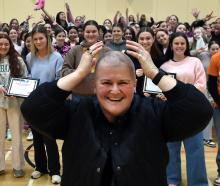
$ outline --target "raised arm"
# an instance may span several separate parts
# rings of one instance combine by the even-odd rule
[[[51,25],[54,24],[55,21],[53,17],[49,15],[49,13],[43,8],[41,9],[48,19]]]
[[[192,136],[201,131],[205,128],[209,121],[212,115],[213,110],[209,102],[206,98],[203,93],[202,93],[192,85],[180,82],[169,76],[165,75],[157,69],[153,62],[149,53],[143,49],[143,47],[139,44],[128,40],[126,45],[129,50],[127,53],[138,59],[140,63],[145,75],[151,79],[163,92],[167,99],[164,103],[164,107],[161,108],[156,100],[152,100],[154,103],[154,110],[157,115],[158,113],[158,118],[162,117],[161,122],[161,128],[163,137],[168,141],[178,141],[188,137]]]
[[[32,15],[28,15],[25,21],[27,25],[27,30],[29,30],[29,20],[33,18],[33,16]]]
[[[139,44],[135,42],[130,41],[126,41],[127,43],[126,45],[129,50],[128,49],[127,53],[134,57],[138,59],[141,66],[145,75],[149,78],[153,80],[159,73],[159,69],[155,66],[149,53]],[[158,85],[163,92],[166,91],[168,91],[175,87],[176,83],[177,83],[176,80],[169,76],[166,75],[162,77],[158,83]]]
[[[196,20],[200,19],[199,18],[200,11],[197,9],[192,9],[191,14],[192,12],[192,15],[195,19]]]
[[[21,107],[21,110],[26,120],[37,130],[43,133],[48,136],[55,138],[65,139],[65,135],[68,131],[68,119],[73,111],[74,113],[74,108],[77,107],[77,103],[72,104],[70,112],[69,105],[66,101],[66,99],[71,92],[71,90],[75,87],[84,79],[89,75],[93,66],[95,62],[94,56],[102,49],[104,43],[100,42],[91,46],[91,51],[84,53],[81,59],[80,63],[78,67],[75,71],[68,75],[58,80],[58,82],[55,81],[50,83],[45,83],[41,85],[34,91],[30,95],[24,102]]]
[[[67,20],[69,22],[74,24],[74,18],[71,11],[68,3],[65,3],[66,10]]]
[[[216,17],[216,16],[213,15],[213,11],[210,12],[210,13],[206,15],[203,19],[204,22],[206,22]]]
[[[136,21],[139,25],[140,17],[139,11],[136,15],[137,21]]]
[[[118,20],[118,17],[120,13],[120,11],[117,11],[115,15],[113,20],[113,24],[117,24]]]
[[[60,79],[59,80],[57,84],[60,89],[67,91],[71,91],[83,80],[88,76],[91,72],[92,67],[95,65],[96,61],[95,61],[96,59],[92,57],[94,56],[103,48],[103,44],[102,42],[98,42],[90,47],[90,53],[87,52],[83,54],[81,59],[79,65],[75,71]]]
[[[127,7],[126,10],[126,22],[129,23],[129,11]]]

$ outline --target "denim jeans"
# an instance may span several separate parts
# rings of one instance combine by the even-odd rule
[[[200,133],[192,137],[188,138],[183,141],[168,143],[167,144],[169,152],[169,158],[170,156],[169,162],[167,168],[167,180],[169,184],[173,184],[180,185],[181,181],[181,146],[182,142],[183,142],[186,154],[186,159],[187,181],[187,185],[190,186],[208,186],[208,182],[206,170],[204,153],[203,138],[202,132],[200,132]]]
[[[203,131],[203,139],[208,140],[212,139],[212,132],[213,122],[213,118],[212,118],[207,126]]]
[[[220,108],[216,108],[215,107],[213,116],[214,122],[214,126],[216,131],[217,137],[217,142],[219,146],[220,144]],[[220,148],[218,148],[217,156],[216,158],[217,168],[218,174],[220,177]]]

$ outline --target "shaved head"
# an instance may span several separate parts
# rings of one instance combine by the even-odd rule
[[[135,69],[134,65],[132,61],[128,56],[121,52],[115,51],[108,51],[110,52],[106,52],[98,61],[96,65],[96,72],[98,72],[100,67],[104,65],[107,66],[105,65],[109,66],[109,70],[111,70],[111,66],[113,68],[117,68],[118,66],[125,65],[123,66],[128,67],[129,70],[132,78],[136,79],[135,70]]]

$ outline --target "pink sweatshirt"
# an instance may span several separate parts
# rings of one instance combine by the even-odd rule
[[[185,83],[188,83],[193,85],[198,89],[204,93],[206,89],[206,76],[203,65],[199,59],[195,57],[190,57],[188,56],[181,61],[177,62],[170,60],[164,63],[160,68],[165,71],[169,73],[175,73],[176,75],[176,79],[181,81]]]

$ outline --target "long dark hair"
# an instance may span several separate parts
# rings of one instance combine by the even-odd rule
[[[171,34],[169,43],[168,48],[165,55],[167,60],[173,59],[174,55],[172,48],[172,45],[175,38],[179,37],[183,37],[186,43],[186,51],[184,53],[185,56],[190,56],[190,48],[189,43],[187,37],[184,33],[180,32],[176,32],[176,33]]]
[[[213,44],[216,44],[220,46],[220,44],[216,41],[213,40],[209,42],[208,45],[208,49],[210,49]]]
[[[9,59],[9,66],[10,72],[12,77],[21,77],[22,67],[20,63],[18,58],[19,56],[18,52],[16,51],[12,42],[8,35],[3,33],[0,33],[0,39],[5,38],[3,39],[7,39],[10,45],[9,50],[7,55]],[[1,60],[1,56],[0,58]]]
[[[156,39],[155,42],[160,51],[163,53],[163,46],[158,42],[156,38],[154,39]],[[158,32],[163,32],[169,36],[169,34],[167,30],[160,28],[158,29],[157,30],[155,36],[156,36]]]
[[[26,47],[26,41],[28,37],[31,37],[31,32],[27,33],[24,37],[24,44],[25,42],[24,47],[22,50],[21,55],[24,61],[25,62],[26,62],[26,58],[27,54],[31,51]]]
[[[155,41],[152,45],[150,52],[151,57],[154,58],[155,58],[162,55],[161,51],[160,51],[155,43]],[[155,37],[155,35],[153,31],[150,27],[142,27],[138,33],[137,36],[137,42],[138,40],[138,39],[141,33],[143,32],[147,32],[151,34],[154,39]]]
[[[136,41],[136,37],[134,29],[131,27],[126,27],[124,30],[124,35],[125,37],[125,33],[128,29],[130,31],[132,36],[131,40],[134,41]]]
[[[11,19],[9,24],[9,28],[12,29],[12,25],[13,21],[16,21],[17,23],[17,27],[15,28],[14,29],[18,31],[19,27],[19,23],[18,19],[14,18],[12,19]]]
[[[9,31],[9,35],[10,35],[11,30],[15,30],[17,33],[17,45],[20,46],[21,46],[21,42],[18,31],[14,28],[11,28]]]
[[[56,16],[56,22],[66,30],[68,26],[68,25],[67,21],[61,20],[60,19],[60,14],[62,13],[66,14],[62,11],[61,11],[57,13]]]

